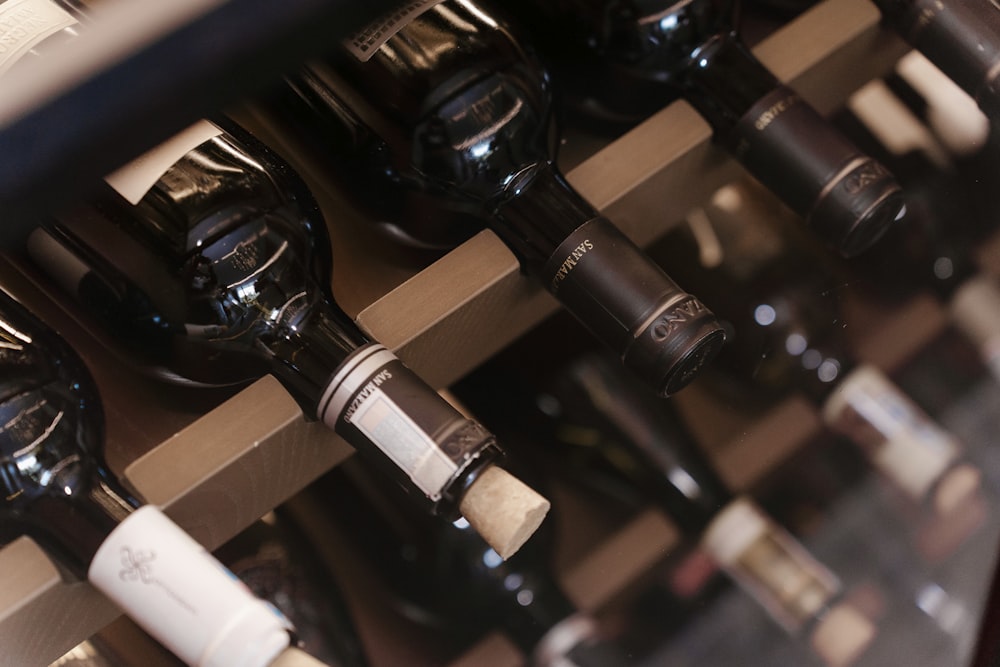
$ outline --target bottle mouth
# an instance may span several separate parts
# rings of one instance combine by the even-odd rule
[[[691,295],[670,305],[659,313],[639,334],[623,356],[624,364],[655,388],[661,397],[667,397],[681,390],[697,377],[702,368],[720,352],[726,340],[725,332],[710,310]]]
[[[840,251],[844,256],[849,258],[860,254],[872,246],[888,231],[892,224],[902,219],[906,213],[906,208],[902,191],[897,188],[893,190],[887,190],[879,200],[869,209],[868,213],[860,218],[853,228],[849,230],[840,245]]]
[[[724,331],[720,328],[713,328],[694,340],[670,369],[664,378],[663,383],[658,392],[661,396],[665,397],[675,394],[695,379],[703,367],[707,364],[721,351],[726,339]]]
[[[875,160],[865,159],[859,161],[834,181],[820,197],[808,218],[815,231],[836,247],[842,255],[849,258],[858,255],[868,249],[882,237],[894,223],[903,217],[906,210],[903,191],[890,172]]]

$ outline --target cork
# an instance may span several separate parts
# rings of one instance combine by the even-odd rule
[[[460,504],[460,510],[463,516],[487,543],[504,559],[509,558],[521,547],[540,525],[550,507],[549,501],[502,468],[494,465],[483,471],[466,492]]]
[[[289,647],[280,654],[274,661],[270,663],[269,667],[328,667],[325,663],[305,652],[297,648]]]
[[[846,667],[854,663],[867,648],[875,637],[876,629],[873,623],[861,612],[849,604],[844,603],[831,608],[818,622],[809,640],[813,649],[829,667]]]

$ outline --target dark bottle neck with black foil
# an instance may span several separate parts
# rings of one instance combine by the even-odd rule
[[[978,103],[981,109],[995,122],[1000,116],[1000,9],[991,1],[942,0],[872,0],[882,13],[884,23],[925,56]]]
[[[969,175],[958,166],[961,158],[948,153],[930,133],[930,128],[920,123],[909,102],[917,94],[899,74],[880,82],[872,82],[833,117],[833,121],[854,141],[891,168],[905,188],[907,213],[904,219],[890,230],[878,248],[847,263],[852,279],[866,280],[866,295],[892,303],[905,301],[920,291],[927,291],[946,302],[960,285],[979,272],[972,249],[994,228],[993,197],[981,195],[982,189],[969,183]]]
[[[519,19],[534,27],[539,47],[552,46],[545,54],[566,76],[564,82],[580,116],[609,119],[620,118],[635,124],[680,97],[686,100],[710,123],[714,139],[760,181],[785,201],[819,236],[846,256],[857,255],[875,243],[902,211],[901,193],[890,172],[849,143],[807,102],[781,82],[755,56],[739,34],[739,2],[706,0],[688,2],[629,0],[567,0],[536,9],[537,3],[513,3]]]
[[[729,341],[713,365],[719,391],[734,392],[744,402],[770,403],[798,390],[820,404],[855,364],[847,348],[840,313],[841,292],[836,287],[835,266],[810,236],[801,233],[776,201],[748,186],[727,186],[705,207],[706,217],[696,217],[697,234],[708,234],[711,241],[700,240],[689,223],[673,230],[651,250],[652,257],[676,267],[675,272],[696,289],[727,326]],[[718,247],[720,256],[707,264],[700,261],[705,247]]]
[[[317,137],[353,137],[339,142],[348,154],[330,153],[352,194],[369,193],[376,182],[383,190],[379,198],[393,203],[397,220],[375,222],[415,244],[436,247],[452,245],[489,226],[516,253],[525,270],[661,394],[671,394],[686,385],[721,346],[724,336],[710,312],[694,297],[684,292],[636,246],[570,186],[555,164],[556,130],[548,72],[511,26],[484,6],[446,1],[406,7],[385,32],[361,55],[356,44],[345,46],[344,52],[289,78],[283,108],[292,115],[276,119],[297,134],[306,126],[337,121],[344,132],[317,131]],[[469,46],[453,50],[442,48],[469,34]],[[270,113],[280,113],[282,105],[270,104]],[[353,187],[361,179],[369,185]]]

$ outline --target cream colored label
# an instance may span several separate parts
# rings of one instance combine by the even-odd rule
[[[441,490],[445,488],[457,469],[457,465],[442,453],[436,442],[427,434],[422,431],[404,411],[382,391],[375,389],[364,397],[350,418],[351,423],[381,448],[398,467],[406,472],[417,486],[432,500],[439,498]]]
[[[199,544],[155,507],[147,505],[135,511],[112,531],[94,555],[87,578],[142,627],[187,664],[205,667],[266,667],[289,642],[290,623],[274,607],[255,597],[248,588]]]
[[[403,3],[397,9],[382,16],[344,41],[344,46],[360,61],[367,62],[381,46],[418,16],[444,0],[416,0]]]
[[[43,40],[60,31],[78,23],[72,15],[50,0],[8,0],[0,5],[0,74],[10,68],[28,51]]]
[[[872,463],[901,489],[916,500],[920,500],[957,457],[960,448],[957,439],[938,425],[879,370],[870,366],[862,366],[845,378],[836,392],[828,399],[823,412],[825,421],[832,427],[865,449]]]
[[[437,501],[459,467],[441,449],[431,435],[426,433],[391,397],[384,387],[393,380],[393,367],[403,366],[393,353],[379,344],[370,344],[366,349],[343,364],[332,377],[320,400],[317,415],[320,420],[339,433],[338,424],[342,422],[354,426],[366,440],[384,453],[430,500]]]
[[[221,134],[222,130],[208,121],[201,120],[106,177],[105,181],[123,197],[135,206],[144,197],[158,180],[179,160],[186,154],[201,144]]]
[[[749,498],[741,496],[722,509],[703,534],[702,547],[787,630],[795,631],[817,615],[839,590],[840,584],[834,575],[826,569],[798,542],[771,519]]]

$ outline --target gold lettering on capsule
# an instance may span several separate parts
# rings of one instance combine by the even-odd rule
[[[657,342],[662,342],[684,324],[703,315],[707,312],[707,308],[697,300],[689,299],[666,312],[657,319],[649,329],[651,337]]]
[[[794,105],[800,100],[799,96],[793,93],[783,98],[776,102],[760,114],[754,124],[756,130],[761,131],[765,129],[782,113]]]
[[[594,248],[594,245],[590,239],[585,239],[568,255],[554,275],[551,282],[552,291],[556,291],[561,283],[569,274],[585,254]]]
[[[870,185],[881,180],[889,175],[888,170],[881,164],[873,161],[869,161],[845,178],[843,182],[843,186],[846,192],[853,195],[863,190]]]

